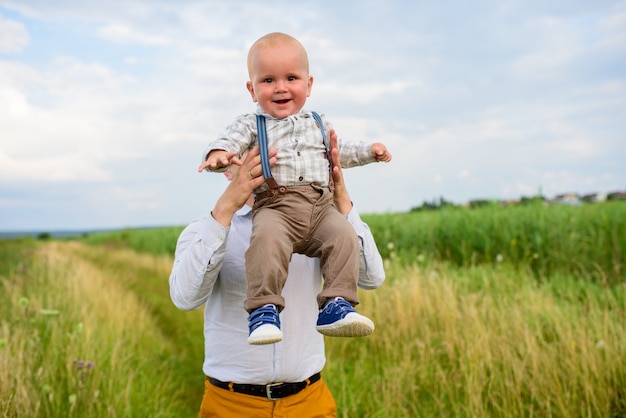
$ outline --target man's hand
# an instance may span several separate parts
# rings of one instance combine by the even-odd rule
[[[244,161],[239,165],[231,165],[229,169],[224,173],[230,182],[223,194],[220,197],[211,213],[216,221],[225,226],[229,225],[236,211],[240,209],[251,197],[254,190],[262,185],[265,180],[262,174],[261,160],[258,146],[252,149],[246,156],[244,153]],[[270,166],[274,165],[276,161],[277,148],[269,150]]]
[[[338,141],[337,136],[334,130],[331,130],[330,135],[330,152],[333,165],[332,177],[334,185],[334,201],[338,209],[342,214],[347,215],[352,208],[352,203],[344,182],[342,170],[339,156],[339,152],[337,142]]]
[[[387,149],[385,145],[381,143],[374,143],[371,148],[371,152],[373,157],[379,162],[384,162],[386,163],[391,161],[392,157],[390,153]]]
[[[224,150],[212,150],[208,155],[205,161],[198,167],[198,172],[201,172],[206,169],[213,171],[221,172],[226,170],[226,168],[233,164],[237,165],[241,165],[242,163],[237,157],[237,152],[233,151],[229,152]]]

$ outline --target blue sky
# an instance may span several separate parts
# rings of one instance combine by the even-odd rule
[[[265,33],[281,30],[298,38],[307,48],[315,81],[307,108],[325,113],[343,139],[384,142],[395,156],[392,162],[345,170],[350,193],[360,213],[402,212],[441,197],[458,204],[474,199],[511,199],[543,193],[547,198],[567,191],[582,194],[626,189],[626,1],[578,0],[444,2],[406,1],[226,2],[192,0],[134,0],[99,2],[72,0],[0,0],[0,231],[114,228],[186,224],[195,217],[208,213],[227,183],[221,175],[195,172],[204,146],[239,114],[255,110],[244,85],[247,80],[245,59],[249,45]]]

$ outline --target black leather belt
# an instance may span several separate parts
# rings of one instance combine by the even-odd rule
[[[264,385],[244,384],[229,382],[224,382],[211,377],[207,377],[208,381],[213,385],[220,388],[239,393],[255,396],[264,397],[270,400],[275,400],[296,394],[317,381],[321,378],[321,373],[318,372],[301,382],[293,383],[285,383],[281,382]]]

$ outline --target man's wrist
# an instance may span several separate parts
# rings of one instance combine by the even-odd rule
[[[336,206],[341,214],[346,215],[352,210],[353,205],[352,201],[348,198],[349,199],[342,199],[334,202]]]
[[[229,226],[234,215],[236,211],[232,206],[227,204],[221,200],[220,198],[211,212],[212,217],[220,224],[225,227]]]

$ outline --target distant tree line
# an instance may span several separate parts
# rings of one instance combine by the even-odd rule
[[[626,191],[618,191],[605,194],[593,193],[581,196],[574,193],[559,194],[550,200],[540,193],[534,196],[524,196],[517,200],[479,199],[470,200],[467,204],[456,204],[447,200],[443,197],[436,198],[431,201],[425,201],[419,206],[413,207],[409,210],[413,212],[437,210],[446,208],[463,207],[476,208],[490,206],[501,206],[522,205],[545,204],[550,203],[579,204],[585,202],[590,203],[604,201],[626,200]]]

